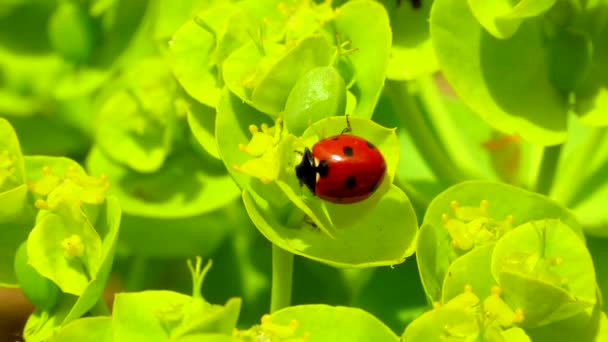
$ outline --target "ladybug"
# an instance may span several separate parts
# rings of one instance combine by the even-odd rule
[[[312,146],[312,150],[305,148],[302,161],[295,168],[296,175],[301,185],[306,185],[313,194],[327,201],[340,204],[348,204],[358,202],[367,198],[375,191],[382,181],[386,172],[386,163],[380,151],[370,142],[360,137],[344,133],[350,130],[350,125],[341,134],[322,139]]]

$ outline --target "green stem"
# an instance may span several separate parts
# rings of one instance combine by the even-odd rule
[[[148,258],[141,256],[133,256],[133,258],[130,265],[128,277],[125,280],[125,288],[129,291],[138,291],[142,289],[144,283],[146,270],[148,263]]]
[[[577,191],[584,180],[591,162],[606,136],[608,128],[602,127],[593,129],[580,149],[575,149],[572,158],[568,159],[568,163],[564,165],[559,177],[551,192],[551,197],[564,204],[570,205]]]
[[[271,313],[289,306],[291,302],[292,281],[293,269],[293,261],[294,255],[273,244],[272,249],[272,279],[271,300],[270,311]]]
[[[387,88],[391,96],[395,110],[401,118],[402,123],[401,127],[406,127],[416,147],[439,181],[447,186],[456,184],[472,177],[469,177],[449,159],[445,152],[435,137],[431,128],[424,118],[424,116],[409,89],[407,83],[403,82],[387,81]]]
[[[549,146],[544,148],[542,159],[535,186],[536,191],[542,194],[548,194],[551,189],[552,188],[558,164],[562,149],[562,145]]]
[[[466,178],[481,178],[475,174],[475,166],[478,162],[471,149],[467,144],[458,126],[454,121],[454,116],[447,109],[445,105],[445,101],[433,76],[421,77],[416,81],[419,91],[419,98],[428,116],[429,120],[434,128],[440,143],[448,157],[462,170],[466,171],[469,175]]]
[[[89,311],[90,314],[94,316],[110,316],[111,314],[110,310],[105,301],[102,293],[102,295],[96,303]]]

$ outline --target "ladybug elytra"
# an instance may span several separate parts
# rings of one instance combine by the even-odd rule
[[[386,165],[383,157],[379,150],[368,141],[358,136],[347,134],[342,133],[319,141],[313,145],[312,150],[305,148],[302,161],[294,168],[301,185],[306,185],[314,195],[331,202],[341,204],[346,204],[358,202],[367,198],[378,188],[384,177],[386,170]]]

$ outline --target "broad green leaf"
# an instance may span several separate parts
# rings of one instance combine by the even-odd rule
[[[127,214],[152,218],[180,218],[193,216],[212,211],[223,206],[235,199],[238,195],[238,189],[220,162],[210,156],[187,149],[178,151],[171,155],[157,172],[148,174],[143,174],[127,169],[108,160],[99,149],[93,149],[87,158],[87,168],[93,174],[106,174],[110,185],[109,193],[114,194],[120,199],[122,210]]]
[[[5,223],[20,219],[20,215],[23,213],[27,200],[27,187],[25,183],[25,170],[23,158],[18,138],[10,123],[4,119],[0,117],[0,223]]]
[[[356,78],[352,90],[357,98],[357,108],[350,114],[370,119],[383,87],[391,49],[391,30],[388,15],[384,7],[375,1],[367,0],[354,0],[346,3],[338,9],[334,25],[336,33],[340,34],[342,42],[351,39],[352,43],[349,48],[359,49],[344,58],[352,64]]]
[[[535,17],[540,15],[547,11],[555,4],[557,0],[520,0],[516,2],[505,0],[486,1],[480,0],[468,0],[468,4],[475,17],[484,28],[486,30],[495,37],[501,39],[507,39],[513,36],[526,18]]]
[[[233,93],[250,105],[253,105],[250,97],[261,76],[267,72],[280,58],[285,52],[285,46],[278,44],[269,42],[264,44],[263,52],[253,41],[243,45],[228,56],[224,62],[222,69],[222,74],[226,87]]]
[[[421,8],[414,8],[408,4],[402,3],[399,7],[394,0],[384,0],[381,1],[388,10],[392,32],[392,44],[388,68],[386,72],[387,78],[394,80],[411,80],[423,75],[428,75],[438,70],[438,65],[433,48],[432,42],[430,38],[428,18],[429,20],[430,10],[434,1],[422,1]]]
[[[170,0],[162,0],[158,2],[158,12],[163,14],[157,18],[154,27],[154,37],[158,40],[167,40],[177,32],[184,23],[188,21],[191,17],[200,12],[216,1],[200,0],[185,0],[177,2]],[[116,0],[108,0],[112,2]]]
[[[534,143],[544,145],[553,145],[563,142],[566,137],[566,128],[568,104],[567,97],[554,87],[550,80],[541,23],[539,20],[528,20],[521,25],[516,33],[508,39],[500,40],[487,33],[473,16],[466,2],[459,0],[444,0],[436,2],[431,13],[431,34],[439,64],[447,79],[465,103],[494,128],[506,134],[517,134]]]
[[[58,285],[63,292],[80,296],[99,269],[100,265],[102,249],[100,236],[84,215],[66,216],[50,212],[45,214],[39,219],[28,237],[28,255],[30,264],[42,275],[50,279]],[[68,255],[66,243],[75,244],[77,249],[85,251],[76,256]]]
[[[429,311],[419,317],[407,326],[401,338],[402,341],[419,341],[438,342],[464,339],[476,340],[480,331],[477,321],[477,317],[469,310],[462,308],[441,307],[436,309]]]
[[[193,135],[204,150],[216,159],[220,159],[215,136],[215,129],[216,113],[213,108],[198,104],[193,101],[189,103],[189,107],[187,111],[187,118],[188,124]]]
[[[592,65],[592,59],[594,55],[593,45],[588,35],[584,32],[571,29],[561,29],[551,36],[547,38],[547,60],[549,71],[549,77],[553,85],[558,89],[566,93],[579,89],[583,81],[588,78]],[[570,68],[564,68],[565,64],[571,66]]]
[[[23,242],[16,251],[14,268],[20,288],[28,300],[37,307],[38,307],[44,310],[50,310],[56,304],[61,292],[55,283],[49,279],[42,276],[28,263],[27,248],[26,242]]]
[[[283,110],[288,97],[292,89],[298,80],[312,69],[329,65],[332,52],[326,39],[322,36],[311,36],[301,40],[296,46],[291,49],[283,56],[265,73],[259,76],[260,78],[255,82],[251,98],[254,107],[265,113],[276,115]]]
[[[326,117],[344,115],[346,106],[346,91],[344,81],[335,68],[331,66],[326,67],[319,67],[311,70],[300,78],[293,87],[287,99],[285,107],[284,116],[285,125],[290,132],[297,136],[301,135],[307,127],[311,126],[315,122]]]
[[[284,330],[290,331],[289,325],[298,325],[291,329],[291,336],[284,337],[299,338],[308,335],[308,341],[312,342],[329,341],[350,341],[354,342],[375,341],[381,342],[388,341],[398,341],[399,339],[392,331],[376,318],[363,310],[356,308],[322,305],[301,305],[286,308],[273,313],[267,321],[267,325],[284,326]],[[262,329],[266,322],[262,321]]]
[[[515,308],[521,308],[525,318],[523,324],[527,326],[541,325],[573,316],[588,308],[594,307],[596,300],[596,284],[595,273],[591,257],[583,242],[571,228],[557,220],[542,220],[530,222],[515,228],[498,241],[492,257],[492,273],[504,291],[505,301]]]
[[[216,106],[220,90],[218,87],[218,72],[216,68],[210,60],[211,54],[215,46],[215,36],[195,21],[198,19],[191,19],[182,25],[173,37],[169,44],[169,55],[171,68],[174,75],[189,95],[207,106]]]
[[[50,338],[49,342],[79,341],[92,340],[102,342],[110,342],[114,341],[112,327],[112,321],[110,317],[105,317],[87,317],[76,320],[64,326],[60,329]]]
[[[135,341],[164,342],[169,340],[170,323],[162,313],[178,309],[190,301],[192,297],[175,292],[163,290],[156,290],[133,293],[120,293],[115,296],[113,308],[112,323],[115,341]]]
[[[597,305],[591,313],[587,312],[583,312],[577,315],[567,319],[551,323],[543,326],[525,329],[533,341],[559,341],[557,340],[600,342],[606,340],[608,332],[608,321],[605,313],[601,311],[601,305]]]
[[[199,302],[191,297],[176,292],[156,290],[133,293],[121,293],[116,296],[114,305],[113,322],[115,338],[120,341],[164,341],[185,337],[191,334],[210,333],[229,333],[234,329],[240,306],[240,299],[231,299],[223,306],[210,304],[203,301]],[[197,305],[196,316],[189,316],[192,305]]]
[[[110,158],[140,172],[154,172],[161,168],[168,154],[173,142],[174,137],[177,133],[176,110],[174,100],[176,88],[172,78],[164,62],[160,59],[149,59],[140,62],[131,68],[124,77],[125,87],[121,87],[104,101],[97,116],[95,139],[98,145]],[[119,143],[121,148],[116,148]]]
[[[608,11],[605,1],[597,0],[599,1],[588,1],[584,3],[583,11],[576,19],[574,26],[586,33],[586,35],[591,41],[593,51],[591,64],[586,77],[582,82],[579,88],[575,90],[576,101],[574,109],[577,115],[581,116],[581,120],[585,125],[594,126],[606,126],[608,122],[605,114],[608,108],[608,43],[605,38],[608,33],[608,19],[606,15]]]
[[[513,327],[506,330],[502,331],[501,330],[501,335],[505,342],[530,342],[532,341],[528,335],[527,336],[526,331],[521,328],[517,327]]]
[[[442,297],[442,303],[446,303],[458,295],[465,291],[465,287],[470,287],[472,291],[480,298],[485,298],[491,294],[491,288],[498,284],[493,277],[491,271],[491,267],[492,253],[494,249],[493,243],[475,248],[468,253],[461,256],[452,262],[449,267],[443,284]]]
[[[266,199],[249,190],[243,191],[243,201],[251,219],[262,234],[272,242],[287,251],[335,266],[365,267],[397,264],[413,253],[413,245],[416,235],[416,217],[409,201],[399,188],[394,186],[378,200],[376,207],[362,217],[358,216],[356,205],[341,210],[335,216],[345,220],[357,215],[357,222],[349,222],[348,226],[332,230],[333,238],[314,228],[301,217],[297,218],[300,210],[290,209],[287,215],[296,216],[295,222],[289,222],[289,217],[277,217],[277,212]]]
[[[422,282],[428,295],[432,301],[439,301],[441,297],[441,289],[449,265],[460,255],[465,251],[454,246],[455,237],[464,238],[449,233],[445,224],[444,213],[447,219],[464,222],[466,227],[469,231],[464,232],[470,235],[464,237],[472,245],[484,245],[500,237],[511,228],[533,220],[552,219],[559,219],[566,225],[583,241],[582,229],[572,213],[544,196],[504,184],[486,181],[469,181],[450,187],[435,198],[428,207],[417,242],[417,258]],[[484,223],[484,229],[478,229],[478,223]]]

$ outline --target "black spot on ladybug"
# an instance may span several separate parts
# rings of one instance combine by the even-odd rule
[[[369,191],[370,193],[374,192],[377,188],[378,186],[378,182],[374,183],[370,188]]]
[[[349,146],[345,146],[343,149],[343,151],[344,155],[348,157],[352,157],[353,155],[353,149]]]
[[[338,136],[334,136],[336,137],[332,138],[333,141],[337,141],[341,138]]]
[[[366,142],[369,148],[374,149],[376,148],[375,145],[374,146],[371,142],[367,141]]]
[[[355,177],[351,176],[347,178],[345,184],[346,188],[350,189],[354,187],[356,185],[356,181]]]
[[[319,176],[323,178],[327,176],[328,175],[329,167],[327,160],[321,160],[317,166],[317,172],[319,175]]]

